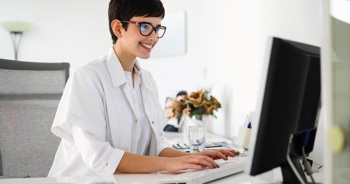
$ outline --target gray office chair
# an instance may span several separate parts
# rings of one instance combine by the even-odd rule
[[[0,59],[0,178],[15,177],[46,177],[52,164],[60,139],[53,135],[50,130],[64,87],[69,76],[69,63],[49,63],[27,62]]]

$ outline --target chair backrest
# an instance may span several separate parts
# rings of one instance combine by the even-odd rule
[[[0,176],[7,177],[46,177],[52,164],[60,139],[53,135],[50,130],[64,87],[69,76],[69,63],[52,63],[26,62],[0,59]]]

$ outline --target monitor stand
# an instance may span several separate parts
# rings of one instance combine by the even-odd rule
[[[300,178],[302,178],[303,181],[307,181],[307,179],[300,162],[300,159],[298,158],[292,158],[290,159],[297,173],[293,172],[293,168],[287,161],[280,165],[283,179],[283,184],[300,184],[300,180],[298,178],[297,174],[298,174]],[[311,182],[305,182],[309,184],[313,183]],[[315,183],[318,184],[320,183]]]

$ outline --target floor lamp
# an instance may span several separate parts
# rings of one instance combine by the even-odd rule
[[[13,21],[11,22],[5,22],[1,23],[2,27],[3,27],[10,32],[11,39],[13,44],[15,59],[16,60],[18,60],[18,55],[19,47],[22,35],[25,31],[27,31],[32,27],[32,23],[27,22]]]

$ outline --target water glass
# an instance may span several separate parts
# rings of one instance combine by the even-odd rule
[[[190,153],[194,153],[204,151],[205,149],[205,141],[206,127],[204,126],[189,126],[188,131],[189,129],[189,141]]]

